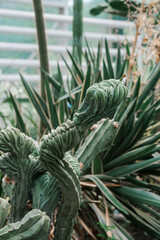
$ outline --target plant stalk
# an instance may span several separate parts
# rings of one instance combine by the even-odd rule
[[[81,63],[82,59],[82,47],[83,31],[83,0],[74,0],[73,11],[73,57],[75,53],[75,50],[77,50],[78,55],[80,63]]]
[[[37,37],[39,49],[40,68],[49,73],[49,61],[47,45],[47,39],[45,29],[45,23],[43,14],[43,10],[42,1],[40,0],[33,0],[33,3],[35,15],[35,20],[37,32]],[[46,102],[46,97],[44,77],[44,73],[41,70],[41,82],[40,86],[41,92],[41,96]],[[40,128],[39,130],[40,136],[42,135],[46,127],[45,126],[40,119]]]

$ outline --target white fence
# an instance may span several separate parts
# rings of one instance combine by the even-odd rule
[[[14,81],[19,80],[18,71],[23,70],[24,73],[27,72],[28,68],[34,69],[38,69],[39,65],[38,54],[38,47],[36,43],[36,30],[33,25],[34,19],[34,13],[31,11],[25,11],[25,6],[31,6],[32,1],[28,0],[1,0],[0,4],[5,3],[10,3],[11,5],[10,9],[6,9],[0,5],[0,18],[7,19],[17,19],[20,21],[16,21],[16,25],[8,25],[4,24],[0,25],[0,35],[10,36],[10,41],[6,42],[2,41],[0,43],[0,52],[5,52],[7,57],[1,57],[0,53],[0,68],[2,72],[0,76],[0,80],[9,81]],[[45,7],[48,7],[53,9],[58,8],[58,14],[45,13],[44,16],[47,24],[47,28],[46,32],[49,39],[54,38],[58,42],[49,41],[48,49],[50,54],[52,54],[50,61],[51,71],[54,70],[57,65],[57,59],[52,55],[54,54],[58,55],[59,53],[66,54],[66,48],[72,51],[71,43],[70,39],[72,39],[72,31],[67,27],[72,24],[73,17],[68,15],[68,7],[66,2],[44,0],[43,2]],[[89,40],[96,41],[101,39],[102,37],[107,39],[110,42],[123,42],[127,38],[128,42],[133,42],[133,37],[129,35],[129,36],[117,34],[107,33],[105,29],[120,28],[126,30],[134,27],[134,24],[132,22],[113,20],[109,19],[91,18],[83,17],[84,26],[94,27],[104,27],[105,31],[93,32],[85,31],[84,36]],[[27,43],[21,42],[13,42],[11,36],[21,36],[34,39],[34,43],[32,42]],[[25,76],[28,81],[37,81],[40,79],[36,71],[34,74],[26,74]],[[33,27],[24,27],[19,24],[22,20],[26,20],[32,22]],[[16,10],[12,8],[19,4],[24,5],[24,10]],[[116,56],[116,49],[112,48],[111,47],[110,52],[112,56]],[[64,62],[60,59],[59,63],[62,68],[66,71]],[[29,54],[26,59],[18,57],[27,52]],[[12,52],[17,53],[17,57],[11,58]],[[17,74],[15,72],[18,67]],[[9,71],[7,69],[7,74],[5,73],[7,68]]]

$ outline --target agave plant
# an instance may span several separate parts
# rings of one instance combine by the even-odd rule
[[[88,88],[95,83],[102,81],[102,79],[119,79],[123,76],[126,66],[127,60],[122,58],[121,53],[121,49],[120,44],[117,50],[116,67],[112,64],[111,54],[110,56],[107,40],[105,40],[105,56],[102,55],[102,40],[99,44],[97,54],[94,53],[89,46],[89,45],[86,39],[86,50],[84,54],[87,68],[86,72],[82,67],[81,68],[77,55],[77,62],[71,53],[67,51],[69,57],[72,63],[72,67],[68,66],[68,61],[62,56],[67,68],[70,75],[67,80],[67,84],[63,76],[59,65],[57,65],[57,73],[52,76],[50,75],[42,69],[41,70],[45,75],[45,84],[47,95],[46,102],[42,99],[38,92],[31,86],[27,82],[24,78],[22,74],[21,75],[22,82],[25,89],[31,102],[38,114],[41,120],[47,129],[50,130],[59,126],[65,121],[72,118],[75,111],[79,106],[83,99]],[[16,115],[17,123],[17,127],[23,132],[29,134],[24,120],[20,111],[19,110],[17,102],[11,92],[10,95],[10,99],[14,108]]]
[[[160,71],[158,65],[148,78],[146,86],[142,87],[143,78],[139,77],[135,86],[134,85],[132,79],[129,83],[129,91],[128,100],[117,109],[116,113],[110,111],[109,115],[112,120],[108,120],[102,121],[94,125],[84,143],[76,147],[73,151],[74,157],[78,159],[82,166],[81,175],[81,183],[83,196],[83,200],[79,214],[78,220],[82,227],[78,224],[75,225],[75,231],[80,234],[78,239],[97,239],[99,233],[103,236],[121,239],[134,239],[135,236],[131,234],[114,218],[118,209],[118,215],[122,214],[124,224],[130,222],[129,226],[137,226],[145,232],[156,238],[160,238],[159,231],[159,220],[160,216],[158,212],[160,199],[159,195],[159,183],[158,176],[160,172],[159,161],[160,160],[158,143],[160,135],[156,121],[156,115],[159,110],[159,100],[154,103],[153,89],[159,78]],[[101,64],[102,56],[101,51],[102,45],[99,44],[97,55],[92,52],[87,42],[87,49],[85,53],[85,58],[88,65],[86,74],[82,69],[77,61],[73,57],[69,51],[68,53],[73,65],[74,70],[69,67],[67,61],[63,58],[71,75],[70,81],[67,81],[67,91],[62,75],[61,71],[58,64],[57,73],[52,76],[45,72],[46,78],[47,105],[39,95],[25,80],[21,74],[23,84],[33,105],[49,131],[58,126],[68,118],[71,119],[75,111],[82,101],[88,88],[94,83],[100,82],[104,79],[115,78],[123,78],[127,60],[123,60],[121,56],[120,47],[118,50],[117,59],[115,68],[113,67],[108,47],[107,41],[105,41],[106,56],[107,62],[103,60],[103,66],[101,72]],[[18,108],[14,97],[10,94],[13,105],[16,113],[18,125],[22,131],[29,134],[22,116]],[[110,226],[113,227],[111,232],[105,229]],[[104,133],[108,129],[107,135]],[[98,221],[102,224],[97,225]],[[114,126],[111,124],[114,120]]]
[[[114,135],[113,132],[109,137],[105,136],[105,130],[106,126],[105,122],[98,123],[85,141],[84,145],[80,147],[75,156],[83,164],[82,173],[82,181],[84,201],[81,208],[82,209],[79,217],[80,221],[85,225],[85,229],[88,229],[88,234],[92,235],[89,229],[92,229],[95,236],[97,232],[105,231],[96,224],[100,222],[104,225],[113,226],[112,235],[110,231],[109,235],[117,239],[139,239],[140,236],[129,233],[115,218],[116,210],[124,216],[120,218],[123,223],[127,220],[133,225],[138,227],[151,236],[159,240],[160,236],[159,230],[160,228],[160,216],[159,212],[160,208],[160,199],[159,195],[160,189],[159,177],[160,169],[160,154],[158,153],[160,149],[159,141],[160,137],[159,126],[156,121],[156,115],[159,110],[160,100],[154,102],[152,93],[150,93],[159,78],[160,71],[158,66],[148,78],[148,84],[142,89],[140,76],[132,92],[130,98],[123,104],[119,107],[113,118],[116,123]],[[148,239],[146,234],[140,238]],[[100,131],[103,137],[99,137]],[[91,169],[87,168],[92,164]],[[108,214],[110,211],[110,217]]]

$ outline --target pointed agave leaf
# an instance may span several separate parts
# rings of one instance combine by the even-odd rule
[[[141,76],[139,76],[134,89],[133,93],[131,97],[131,100],[133,100],[138,97],[141,84]]]
[[[148,95],[155,85],[159,79],[160,77],[160,64],[157,64],[157,65],[154,70],[150,75],[148,78],[147,83],[142,92],[139,98],[138,104],[137,106],[137,110],[138,108],[142,103]]]
[[[93,65],[94,63],[94,58],[89,46],[88,42],[85,36],[85,41],[87,48],[90,58],[90,59],[92,63]]]
[[[129,187],[122,186],[118,188],[115,188],[114,190],[115,192],[123,195],[132,201],[139,202],[137,203],[145,204],[151,206],[158,207],[159,209],[160,200],[160,196],[158,195],[157,194],[142,190],[143,189],[137,189]]]
[[[154,154],[156,147],[155,149],[156,144],[150,144],[152,145],[148,145],[140,148],[135,149],[124,154],[120,156],[119,156],[113,160],[109,162],[106,166],[107,169],[110,169],[115,167],[120,166],[124,164],[132,162],[138,160],[142,159],[147,156],[150,156],[153,152]]]
[[[160,132],[157,132],[157,133],[150,137],[145,138],[137,142],[136,145],[133,146],[133,149],[142,147],[147,145],[152,144],[159,140],[160,138]]]
[[[58,77],[60,84],[64,86],[63,83],[62,73],[58,62],[57,67],[58,73]]]
[[[53,129],[54,128],[55,128],[59,126],[59,121],[56,107],[54,101],[53,97],[52,96],[50,88],[48,79],[47,78],[46,76],[45,81],[46,91],[47,95],[47,99],[49,114]]]
[[[125,205],[125,209],[126,209],[129,215],[127,217],[129,220],[139,227],[143,229],[150,234],[155,237],[159,238],[160,236],[160,235],[159,231],[156,230],[149,224],[136,214],[135,211],[131,210],[132,209],[132,205],[130,204],[126,204],[126,201],[122,200],[123,201]],[[130,205],[129,206],[129,207],[126,206]]]
[[[26,127],[26,126],[23,119],[21,114],[18,108],[16,101],[10,91],[9,95],[10,93],[10,99],[16,114],[16,117],[19,128],[21,131],[22,132],[29,135],[27,130]]]
[[[68,98],[72,96],[70,95],[74,95],[80,92],[81,92],[82,86],[83,85],[80,85],[78,86],[70,91],[71,92],[67,93],[61,97],[60,97],[56,103],[58,103],[63,100]]]
[[[120,239],[124,239],[124,237],[128,240],[134,240],[130,234],[126,229],[121,226],[121,224],[118,224],[116,220],[115,222],[112,218],[111,222],[113,222],[113,223],[117,228],[120,232],[121,230],[121,234],[122,232],[124,236]]]
[[[99,71],[101,61],[102,53],[102,39],[98,44],[97,58],[95,59],[97,59],[96,64],[97,71]]]
[[[143,111],[139,117],[137,121],[134,126],[134,127],[126,137],[122,143],[117,150],[116,153],[118,155],[122,152],[127,148],[128,148],[137,142],[141,137],[145,131],[148,126],[150,119],[153,115],[154,110],[151,110],[151,111],[147,113],[148,112]],[[134,102],[136,100],[135,98]]]
[[[107,67],[104,60],[103,61],[103,76],[105,80],[106,80],[110,79]]]
[[[117,75],[117,79],[123,78],[121,77],[124,75],[124,71],[126,66],[127,61],[125,58],[122,62],[121,67],[119,70],[119,71]]]
[[[103,165],[102,160],[99,154],[97,154],[92,163],[92,174],[99,174],[103,173]]]
[[[65,99],[64,101],[60,101],[58,106],[59,110],[59,115],[61,123],[65,122],[64,121],[65,106]],[[65,92],[63,87],[62,86],[60,93],[60,97],[64,95]]]
[[[102,181],[95,176],[93,175],[86,175],[82,177],[88,179],[89,179],[95,183],[99,189],[103,194],[116,208],[122,212],[127,215],[128,214],[126,210],[125,210],[123,206],[116,198],[112,193],[105,185]]]
[[[88,88],[90,87],[91,83],[91,62],[90,64],[89,62],[88,67],[85,79],[84,80],[81,93],[79,104],[80,106],[80,104],[83,100],[86,94]]]
[[[123,167],[119,167],[115,168],[107,173],[107,175],[114,177],[118,177],[118,178],[123,176],[128,175],[131,173],[133,173],[140,170],[150,166],[151,165],[160,160],[160,157],[156,158],[152,158],[148,160],[141,161],[137,163],[128,165],[123,165]]]
[[[60,91],[61,87],[61,84],[55,79],[53,78],[55,77],[51,77],[47,72],[42,69],[41,70],[45,75],[46,77],[52,85],[53,87],[57,89],[57,91]]]
[[[152,208],[144,204],[142,205],[141,206],[141,207],[149,212],[153,215],[160,220],[160,213],[156,211]]]
[[[31,102],[35,108],[35,109],[39,115],[41,119],[45,125],[48,129],[51,129],[51,126],[48,119],[47,118],[46,114],[44,113],[43,109],[35,95],[32,89],[26,81],[22,75],[21,73],[20,75],[21,79],[24,86]]]
[[[121,66],[121,58],[120,45],[118,46],[117,55],[116,68],[116,72],[115,76],[116,74],[116,79],[120,78],[119,77],[119,74],[118,73],[120,72]]]
[[[74,73],[69,65],[63,56],[62,54],[61,56],[62,58],[65,63],[67,68],[69,71],[71,75],[73,80],[74,80],[75,86],[78,86],[79,84],[79,83],[75,75],[74,74]]]
[[[105,39],[105,44],[106,56],[108,65],[109,75],[110,78],[114,78],[114,74],[112,64],[110,55],[108,45],[107,39]]]
[[[76,72],[79,77],[80,77],[82,83],[84,79],[84,74],[82,70],[73,57],[71,53],[67,50],[67,52],[69,56],[70,57]]]
[[[37,92],[33,87],[32,89],[33,91],[36,96],[44,111],[47,117],[49,117],[48,110],[46,103]]]

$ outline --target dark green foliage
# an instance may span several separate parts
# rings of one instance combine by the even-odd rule
[[[107,116],[127,97],[127,90],[120,80],[111,79],[95,84],[87,89],[86,95],[77,111],[73,116],[73,121],[68,120],[55,130],[51,130],[49,134],[44,137],[39,145],[31,138],[22,133],[18,129],[12,128],[8,128],[0,131],[0,150],[4,151],[0,159],[0,168],[4,173],[13,178],[14,184],[11,194],[11,212],[10,216],[12,224],[10,224],[0,230],[0,235],[2,239],[34,239],[38,239],[43,237],[43,235],[48,233],[50,222],[49,217],[47,217],[39,210],[35,209],[28,213],[29,209],[27,204],[32,204],[32,208],[38,208],[45,211],[50,217],[58,206],[58,213],[56,217],[55,231],[54,232],[55,240],[69,240],[72,232],[74,221],[81,203],[81,188],[79,179],[80,171],[80,167],[77,159],[67,152],[80,143],[81,139],[85,137],[85,132],[95,123],[102,118]],[[108,190],[109,196],[119,209],[122,209],[122,206]],[[24,79],[23,81],[34,100],[35,98],[34,92],[26,83]],[[3,223],[7,213],[7,210],[1,214]],[[114,131],[113,126],[109,131]],[[44,239],[48,238],[46,234]],[[111,123],[114,126],[113,120]]]
[[[99,5],[91,9],[90,12],[93,15],[98,15],[103,12],[105,12],[118,15],[125,17],[127,17],[129,10],[132,12],[135,12],[137,7],[140,7],[140,3],[131,0],[129,3],[129,8],[125,0],[105,0],[106,3]]]

